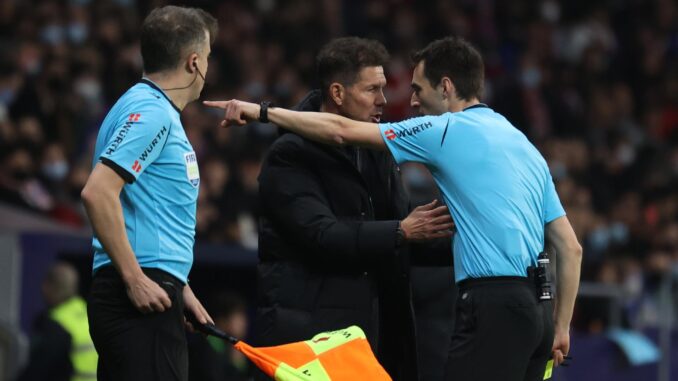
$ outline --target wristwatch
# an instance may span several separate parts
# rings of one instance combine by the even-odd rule
[[[398,222],[398,224],[396,232],[396,247],[400,247],[404,245],[405,243],[405,237],[404,232],[401,227],[400,222]]]
[[[269,107],[273,107],[273,103],[269,101],[264,101],[260,102],[260,111],[258,120],[262,123],[269,123],[268,114],[268,109]]]

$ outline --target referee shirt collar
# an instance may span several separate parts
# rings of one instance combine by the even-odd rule
[[[462,112],[465,111],[472,109],[479,108],[488,108],[490,107],[486,104],[482,103],[480,103],[470,106],[467,107],[462,110]]]
[[[139,82],[139,83],[143,83],[155,89],[164,96],[164,97],[179,114],[181,114],[181,111],[172,101],[166,94],[159,86],[149,79],[144,77]]]

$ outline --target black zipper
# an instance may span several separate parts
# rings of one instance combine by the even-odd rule
[[[368,212],[373,219],[375,216],[375,211],[371,195],[369,189],[360,169],[361,165],[361,154],[362,150],[358,147],[356,147],[356,161],[355,166],[359,176],[365,188],[368,198]]]
[[[340,156],[342,160],[346,161],[349,165],[354,171],[354,173],[361,183],[368,197],[368,212],[373,219],[375,215],[375,211],[369,188],[365,179],[361,173],[358,167],[360,160],[360,148],[357,148],[356,157],[356,163],[354,164],[345,151],[337,148],[329,148],[324,147],[318,143],[314,143],[321,147],[328,152],[330,152],[336,156]]]

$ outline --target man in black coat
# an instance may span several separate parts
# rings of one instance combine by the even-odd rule
[[[256,328],[258,337],[256,344],[266,346],[305,340],[320,332],[358,325],[363,329],[379,360],[394,380],[418,380],[415,332],[409,275],[411,260],[424,264],[451,266],[450,229],[453,225],[447,209],[432,202],[410,212],[408,197],[403,188],[398,168],[389,154],[355,147],[336,148],[315,143],[287,132],[273,144],[266,158],[259,178],[262,213],[260,221],[258,282],[260,297]],[[317,58],[321,90],[310,93],[298,106],[300,110],[329,112],[364,121],[379,122],[386,101],[382,91],[386,83],[383,66],[389,58],[385,48],[379,42],[352,37],[334,40],[324,47]],[[417,242],[435,240],[425,245]]]

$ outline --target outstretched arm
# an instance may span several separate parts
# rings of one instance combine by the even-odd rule
[[[355,145],[382,150],[386,149],[378,124],[356,121],[335,114],[316,112],[302,112],[292,111],[281,108],[268,108],[268,118],[272,123],[312,140],[329,145]],[[258,120],[260,112],[260,106],[256,104],[234,100],[229,101],[207,101],[203,102],[206,106],[219,108],[225,111],[224,119],[221,123],[221,127],[242,126],[249,122]]]

